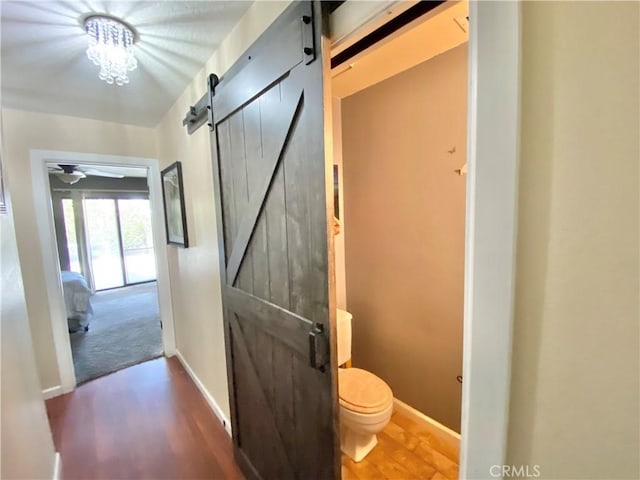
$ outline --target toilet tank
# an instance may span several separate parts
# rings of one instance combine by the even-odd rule
[[[352,331],[352,314],[346,311],[337,308],[337,343],[338,365],[342,365],[351,359]]]

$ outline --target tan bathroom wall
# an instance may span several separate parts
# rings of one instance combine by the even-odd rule
[[[636,2],[523,2],[521,158],[511,401],[507,461],[511,465],[539,465],[542,479],[640,479],[640,364],[639,259],[640,69],[640,4]]]
[[[466,110],[467,48],[465,44],[342,100],[343,168],[346,223],[345,234],[347,308],[353,315],[353,365],[374,372],[389,384],[397,398],[451,428],[460,431],[461,386],[455,378],[462,373],[462,339],[464,262],[465,178],[454,173],[466,162]]]

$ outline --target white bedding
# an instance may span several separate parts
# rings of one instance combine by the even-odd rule
[[[70,331],[75,331],[82,327],[88,326],[90,318],[93,312],[90,300],[92,293],[85,279],[80,273],[67,271],[62,271],[61,273],[67,317]]]

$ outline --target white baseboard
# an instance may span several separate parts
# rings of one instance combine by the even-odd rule
[[[215,400],[195,373],[179,351],[175,350],[175,355],[183,366],[204,397],[210,407],[223,425],[229,436],[232,436],[231,423]]]
[[[54,469],[52,479],[55,480],[60,480],[61,478],[62,464],[61,454],[58,452],[55,453],[54,465]]]
[[[437,438],[453,451],[458,452],[460,445],[460,434],[443,425],[442,424],[394,397],[394,410],[404,415],[421,424],[427,428],[429,432]]]
[[[43,390],[42,393],[44,400],[48,400],[48,399],[56,397],[65,393],[63,390],[61,385],[60,385],[52,387]]]

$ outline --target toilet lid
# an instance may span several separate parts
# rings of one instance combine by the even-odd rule
[[[361,413],[376,413],[381,411],[388,407],[392,402],[393,396],[391,389],[384,381],[372,373],[358,368],[339,368],[339,397],[340,405],[349,410]]]

